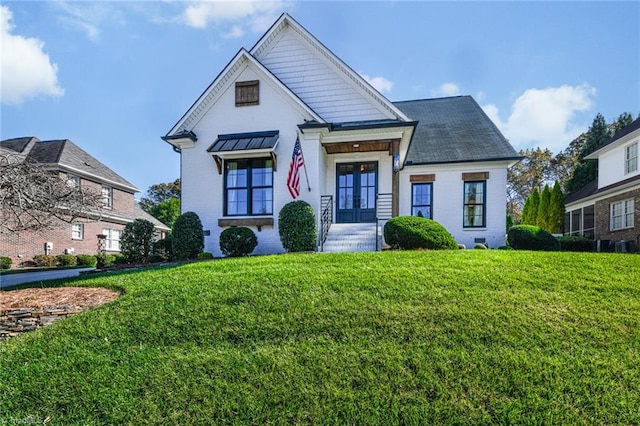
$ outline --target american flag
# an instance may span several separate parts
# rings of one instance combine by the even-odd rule
[[[297,137],[294,147],[288,176],[287,181],[287,186],[291,195],[294,200],[300,195],[300,168],[304,166],[304,161],[299,140]]]

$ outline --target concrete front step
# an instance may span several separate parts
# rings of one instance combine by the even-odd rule
[[[360,223],[358,224],[332,224],[330,228],[325,242],[323,248],[323,252],[351,252],[376,251],[376,225],[373,223]]]

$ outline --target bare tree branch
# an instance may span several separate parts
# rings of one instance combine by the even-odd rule
[[[1,210],[0,233],[16,233],[24,231],[38,231],[57,228],[61,223],[84,222],[99,220],[102,203],[101,195],[88,189],[72,185],[60,176],[58,172],[51,172],[38,165],[24,161],[22,156],[3,153],[0,157],[0,204]]]

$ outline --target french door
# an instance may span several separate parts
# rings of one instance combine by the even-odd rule
[[[367,162],[365,163],[340,163],[336,164],[336,184],[337,203],[336,220],[339,223],[348,223],[375,222],[376,208],[377,180],[377,162]]]

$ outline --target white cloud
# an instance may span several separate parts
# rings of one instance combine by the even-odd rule
[[[458,85],[452,82],[442,83],[437,89],[431,91],[431,96],[436,97],[445,97],[456,96],[460,95],[460,90]]]
[[[484,105],[483,109],[515,147],[519,149],[537,147],[547,148],[556,153],[565,148],[571,140],[584,131],[588,123],[577,123],[573,122],[580,113],[589,111],[593,104],[596,89],[587,84],[575,86],[563,85],[564,86],[542,89],[529,89],[517,98],[512,106],[510,114],[506,121],[501,121],[499,109],[494,105]]]
[[[243,29],[239,26],[233,26],[230,30],[230,31],[223,35],[223,38],[229,39],[242,37],[245,33]]]
[[[228,1],[200,1],[188,6],[182,16],[182,21],[187,25],[196,28],[206,28],[209,24],[218,25],[233,24],[233,27],[225,33],[231,37],[240,35],[236,34],[244,34],[244,29],[247,28],[254,32],[262,32],[269,28],[269,27],[281,12],[288,4],[288,2],[280,1],[239,0],[234,2]]]
[[[57,18],[60,23],[68,27],[79,30],[85,33],[88,39],[93,42],[97,42],[101,34],[101,27],[105,25],[124,25],[125,21],[120,6],[127,3],[118,4],[118,7],[112,4],[101,2],[76,2],[58,1],[51,3],[53,7],[64,13]]]
[[[11,21],[13,16],[9,8],[5,6],[0,6],[0,43],[2,47],[0,69],[1,103],[6,104],[19,104],[28,99],[42,95],[55,97],[64,95],[64,90],[60,87],[57,77],[58,68],[56,64],[52,64],[49,57],[43,50],[44,43],[36,38],[29,38],[12,34],[14,27]]]
[[[368,75],[360,73],[361,77],[363,78],[377,90],[382,93],[387,93],[391,91],[394,83],[383,77],[382,76],[370,77]]]

